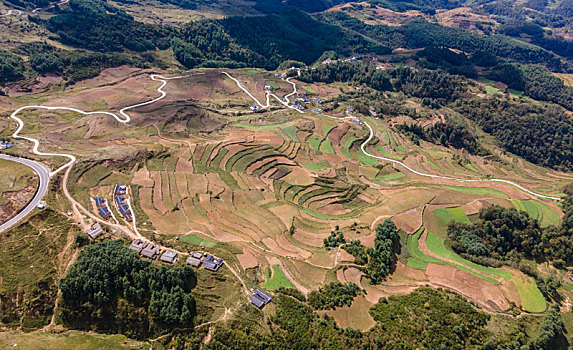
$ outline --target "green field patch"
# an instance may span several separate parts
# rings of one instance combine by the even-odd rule
[[[378,153],[385,157],[397,160],[401,160],[402,158],[402,157],[392,154],[388,152],[381,146],[376,146],[375,149]]]
[[[456,191],[469,194],[480,195],[484,195],[494,197],[507,198],[508,195],[498,190],[493,189],[489,188],[475,187],[469,187],[442,185],[442,187],[450,189]]]
[[[323,153],[327,153],[330,154],[334,153],[334,148],[333,150],[332,144],[330,139],[326,139],[325,141],[321,143],[320,147],[320,151]]]
[[[468,169],[470,169],[468,170],[478,173],[480,172],[470,163],[468,163],[463,166]]]
[[[314,94],[318,93],[311,87],[305,87],[305,90],[309,93]]]
[[[315,135],[313,135],[307,139],[307,142],[313,149],[318,150],[320,150],[319,149],[322,139]]]
[[[509,90],[510,95],[514,98],[518,98],[522,97],[523,93],[524,92],[516,90],[510,89]]]
[[[263,287],[269,289],[277,289],[281,287],[288,288],[294,288],[294,286],[286,276],[283,272],[278,265],[272,265],[272,277],[270,270],[266,267],[265,272],[267,279],[267,281],[261,284]]]
[[[500,93],[500,90],[497,88],[490,85],[485,85],[484,87],[488,95],[492,95],[498,93]]]
[[[294,141],[297,142],[299,142],[297,135],[298,128],[295,126],[288,126],[290,127],[282,128],[281,130]]]
[[[490,84],[494,84],[497,82],[492,80],[491,80],[481,76],[478,79],[479,82]]]
[[[244,74],[252,75],[260,73],[256,70],[247,70],[243,72],[245,73]]]
[[[540,291],[537,286],[533,278],[527,275],[528,282],[523,281],[517,277],[513,277],[511,281],[514,283],[518,290],[521,298],[523,310],[534,313],[540,313],[546,311],[546,304],[545,299]]]
[[[511,200],[512,203],[517,210],[523,211],[527,212],[530,217],[537,219],[542,227],[547,227],[551,225],[558,225],[560,221],[559,215],[547,205],[541,202],[534,200]]]
[[[408,258],[407,265],[416,269],[425,270],[428,264],[430,263],[442,265],[447,265],[469,273],[486,281],[495,284],[499,284],[499,282],[493,279],[478,273],[463,266],[429,256],[420,251],[419,246],[419,240],[424,230],[423,226],[415,233],[408,236],[407,243],[407,247],[410,257]],[[512,277],[510,273],[508,277]]]
[[[150,345],[145,343],[129,339],[123,335],[111,335],[83,332],[70,330],[62,333],[53,333],[41,331],[37,331],[28,333],[14,331],[4,332],[0,333],[0,348],[5,349],[37,349],[50,350],[71,349],[94,350],[134,349],[150,349]]]
[[[464,223],[471,224],[471,222],[461,207],[454,207],[450,208],[442,208],[434,210],[433,212],[446,226],[452,221],[459,223]]]
[[[436,164],[428,157],[427,156],[427,160],[428,164],[429,164],[436,169],[442,171],[442,172],[446,172],[446,170],[444,170],[444,169],[440,167]]]
[[[391,174],[390,174],[380,177],[385,181],[396,181],[404,177],[405,176],[404,173],[400,172],[396,172]]]
[[[216,241],[205,240],[201,238],[194,234],[191,234],[180,237],[180,241],[198,246],[210,247],[214,247],[217,243]]]
[[[428,231],[426,243],[428,247],[432,252],[441,257],[448,259],[482,273],[502,278],[506,280],[510,280],[512,278],[512,274],[504,270],[496,268],[482,266],[462,258],[444,245],[446,240]],[[491,283],[499,284],[496,281]]]
[[[270,86],[274,89],[279,89],[279,86],[276,81],[271,80],[267,80],[266,83],[266,85]]]
[[[306,162],[301,164],[303,165],[303,166],[311,170],[317,172],[325,169],[328,167],[314,163],[310,162]]]

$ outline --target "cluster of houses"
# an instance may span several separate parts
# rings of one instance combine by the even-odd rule
[[[130,209],[126,201],[127,185],[120,184],[115,187],[114,194],[114,200],[119,211],[123,218],[129,222],[133,221],[132,220],[132,214]]]
[[[112,217],[112,215],[107,205],[106,201],[104,197],[97,197],[93,200],[95,200],[95,204],[99,214],[105,220],[107,220]]]
[[[5,150],[13,147],[13,145],[9,143],[7,142],[9,141],[0,140],[0,150]]]
[[[204,254],[200,252],[192,252],[186,261],[187,264],[197,268],[199,268],[202,263],[204,268],[213,272],[218,271],[225,261],[210,254]]]
[[[252,292],[254,293],[249,299],[251,303],[260,309],[262,308],[271,301],[271,297],[266,293],[259,289],[253,289]]]
[[[158,245],[145,241],[141,239],[135,239],[128,248],[149,259],[154,260],[159,256],[160,261],[173,264],[177,262],[178,257],[178,253],[174,251],[170,250],[166,250],[160,255],[162,249]]]

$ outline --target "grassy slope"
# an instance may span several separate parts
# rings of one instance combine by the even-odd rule
[[[547,227],[551,225],[558,225],[560,220],[559,215],[547,205],[536,200],[510,200],[516,209],[527,212],[532,218],[536,218],[540,223],[542,227]]]
[[[278,265],[272,265],[272,276],[273,277],[269,276],[270,272],[267,268],[266,272],[268,280],[262,284],[263,287],[269,289],[277,289],[280,287],[295,287],[288,279]]]
[[[55,334],[39,331],[30,333],[14,332],[0,332],[0,348],[5,349],[11,348],[18,349],[34,349],[57,350],[63,349],[70,350],[86,350],[145,349],[150,349],[150,346],[140,342],[129,339],[122,335],[105,335],[75,331],[69,331],[65,333]]]

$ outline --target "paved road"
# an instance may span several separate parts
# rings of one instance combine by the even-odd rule
[[[19,221],[25,217],[35,209],[47,192],[50,178],[48,169],[40,163],[32,160],[10,156],[4,154],[0,154],[0,159],[3,159],[20,163],[33,169],[37,174],[39,178],[39,186],[33,198],[24,209],[5,223],[0,225],[0,232],[2,232],[13,226]]]
[[[527,189],[517,183],[503,179],[473,179],[461,178],[425,173],[415,170],[404,163],[394,159],[375,155],[370,153],[366,148],[375,135],[374,129],[365,121],[355,116],[349,115],[345,117],[337,117],[324,114],[319,114],[322,116],[333,119],[340,120],[359,120],[369,131],[369,137],[360,146],[363,153],[368,156],[376,159],[394,163],[417,175],[424,177],[457,181],[462,182],[489,182],[504,183],[517,188],[529,194],[540,198],[560,201],[561,197],[550,196],[537,193]],[[278,100],[281,104],[302,114],[303,111],[294,107],[287,98],[280,99],[279,97],[267,91],[267,104],[263,105],[236,79],[232,77],[228,72],[222,72],[230,78],[258,104],[264,109],[270,107],[269,96],[271,96]],[[295,83],[289,80],[292,78],[287,78],[286,81],[293,86],[293,92],[284,97],[295,95],[297,91]],[[298,70],[299,76],[300,74],[300,70]]]

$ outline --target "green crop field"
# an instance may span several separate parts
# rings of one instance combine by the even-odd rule
[[[540,313],[546,311],[546,303],[544,298],[532,277],[527,276],[528,282],[523,282],[520,278],[514,277],[512,280],[517,288],[521,297],[522,302],[522,306],[525,311],[536,313]]]
[[[267,281],[262,284],[263,288],[273,289],[277,289],[280,287],[295,287],[288,279],[278,265],[272,265],[272,278],[270,275],[270,271],[268,268],[265,270]]]
[[[454,207],[450,208],[442,208],[434,210],[433,212],[446,226],[452,221],[460,223],[464,223],[471,224],[471,221],[470,221],[461,207]]]
[[[429,249],[434,253],[439,256],[456,262],[462,265],[466,266],[482,273],[502,278],[508,280],[512,278],[512,274],[507,271],[495,268],[483,266],[464,259],[449,249],[445,245],[445,239],[442,238],[428,231],[427,240],[426,242]]]
[[[295,126],[290,126],[286,128],[283,128],[282,130],[283,132],[290,137],[293,141],[298,142],[299,142],[297,135],[298,128]]]
[[[507,198],[508,196],[504,193],[498,190],[493,189],[489,188],[475,187],[466,187],[456,186],[442,185],[442,187],[464,193],[478,195],[482,195],[494,197]]]
[[[246,74],[251,75],[258,74],[259,72],[255,70],[247,70],[243,72]]]
[[[419,250],[418,242],[420,237],[424,230],[423,226],[416,233],[409,236],[407,242],[407,248],[410,256],[406,264],[411,267],[416,269],[425,270],[428,264],[429,263],[452,266],[463,271],[467,272],[488,282],[495,284],[499,284],[499,282],[489,277],[483,275],[467,268],[467,267],[462,266],[449,262],[432,257],[425,254]],[[511,277],[511,274],[508,275]]]
[[[205,240],[201,238],[194,234],[188,234],[190,235],[181,236],[180,241],[198,246],[213,247],[218,243],[215,241]]]
[[[547,227],[551,225],[558,225],[560,221],[559,215],[547,205],[543,203],[536,200],[510,200],[516,209],[527,212],[531,218],[536,218],[540,222],[541,227]]]

